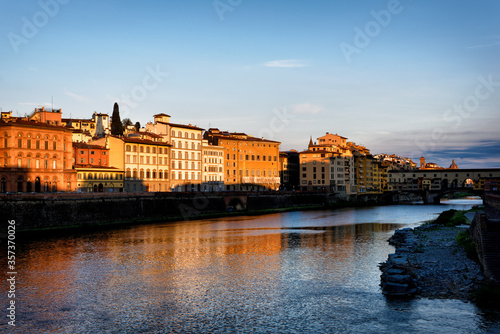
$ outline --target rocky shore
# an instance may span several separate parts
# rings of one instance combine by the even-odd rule
[[[457,242],[457,235],[469,227],[449,227],[431,224],[417,227],[413,229],[408,228],[397,230],[388,241],[396,247],[396,254],[390,254],[387,261],[380,264],[381,273],[381,284],[383,293],[389,296],[417,296],[431,298],[445,298],[469,300],[471,292],[475,291],[485,280],[478,263],[468,258],[464,250]]]

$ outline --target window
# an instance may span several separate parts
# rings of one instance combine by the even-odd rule
[[[22,148],[22,140],[20,137],[18,140],[18,148]]]

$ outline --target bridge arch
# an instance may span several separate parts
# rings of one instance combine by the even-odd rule
[[[225,199],[226,209],[228,210],[241,211],[246,210],[247,198],[246,196],[226,196]]]

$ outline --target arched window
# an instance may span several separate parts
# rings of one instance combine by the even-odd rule
[[[181,138],[182,138],[182,133],[180,130],[178,133],[178,137]]]
[[[191,139],[195,139],[195,134],[193,133],[191,133]]]
[[[174,130],[172,130],[171,133],[171,137],[175,137],[176,135]]]
[[[184,136],[185,138],[189,138],[188,132],[185,132]]]
[[[126,151],[129,152],[131,151],[131,146],[130,145],[126,145]]]

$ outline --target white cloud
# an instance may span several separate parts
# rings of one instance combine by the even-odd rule
[[[317,104],[305,103],[301,103],[303,104],[298,104],[291,107],[291,113],[294,114],[303,114],[314,115],[319,113],[324,110],[324,106]]]
[[[64,93],[67,95],[79,101],[83,101],[87,100],[87,98],[83,96],[75,94],[76,93],[71,92],[66,89],[65,88]]]
[[[500,45],[500,42],[496,42],[496,43],[485,44],[479,45],[470,46],[468,47],[469,49],[480,48],[484,48],[491,47],[495,46]]]
[[[278,60],[270,61],[265,63],[264,66],[269,67],[292,68],[296,68],[308,66],[307,65],[304,61],[300,60],[295,60],[291,59],[293,60]]]

